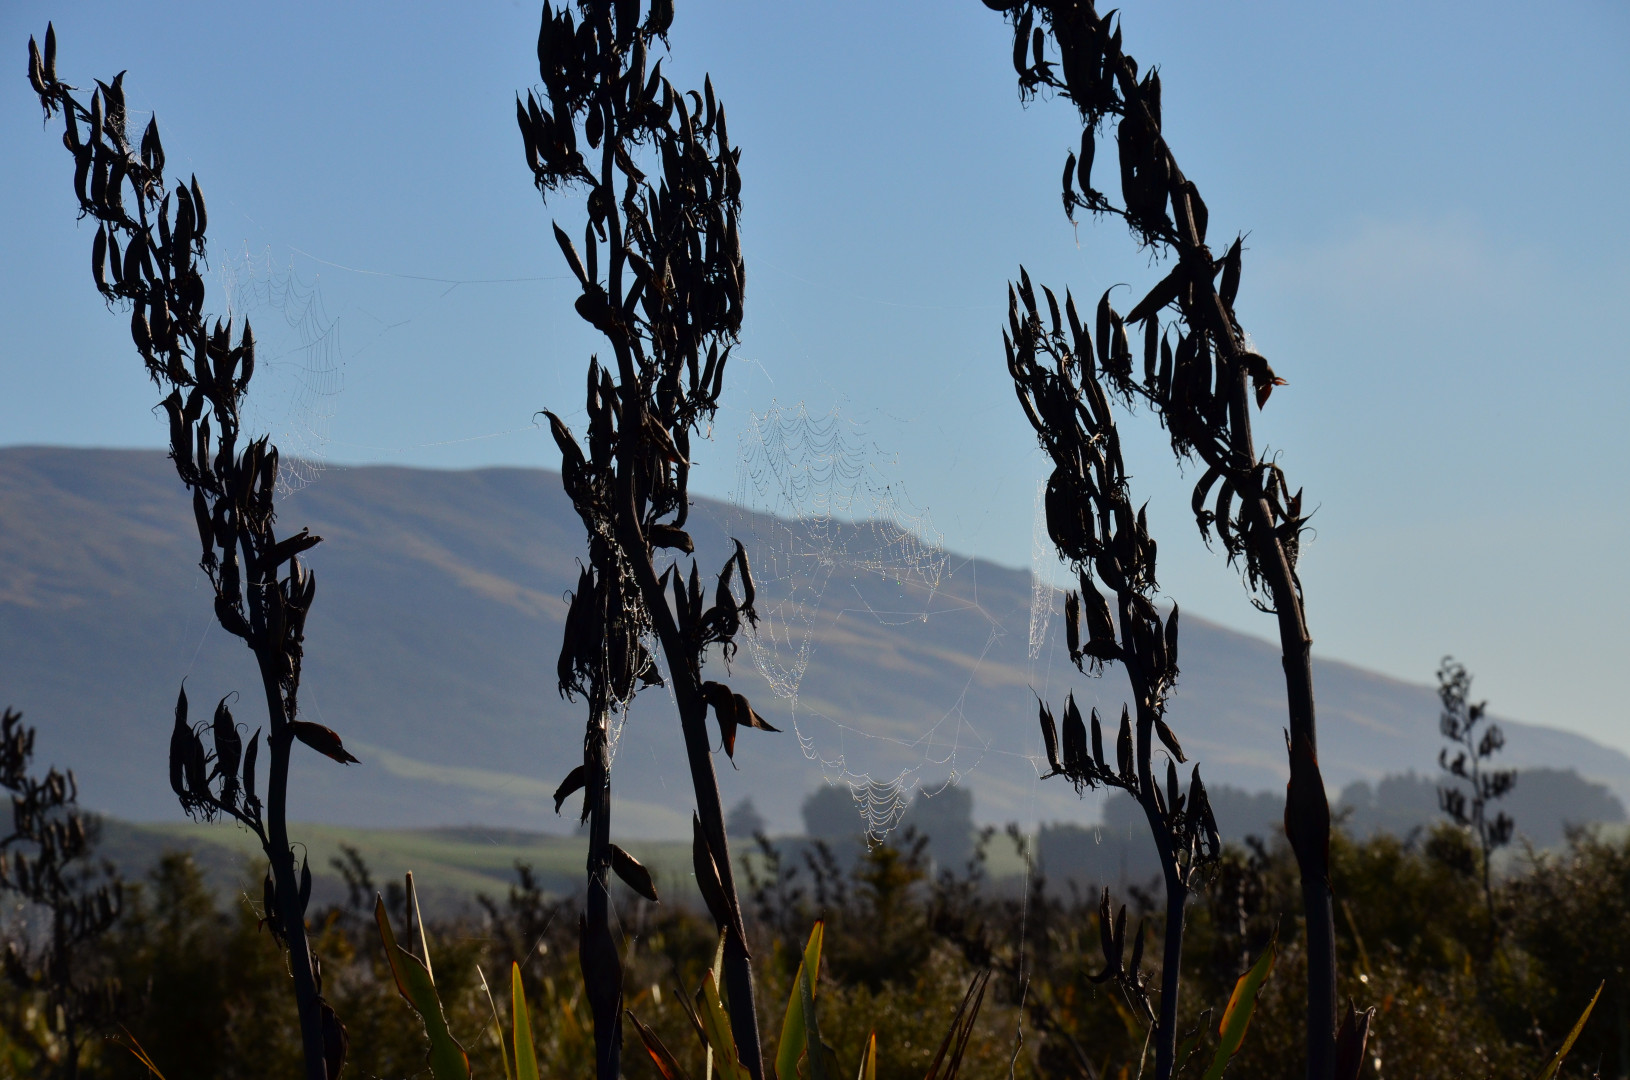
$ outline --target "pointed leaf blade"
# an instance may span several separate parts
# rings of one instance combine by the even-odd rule
[[[1224,1013],[1219,1029],[1219,1044],[1214,1058],[1202,1080],[1219,1080],[1232,1057],[1242,1043],[1256,1005],[1259,990],[1272,970],[1277,951],[1277,929],[1274,937],[1252,968],[1239,978]]]
[[[435,986],[426,967],[415,957],[397,944],[382,898],[377,898],[375,915],[387,956],[399,992],[420,1017],[430,1044],[429,1061],[432,1076],[437,1080],[470,1080],[470,1066],[467,1054],[450,1032]]]
[[[824,920],[817,920],[812,929],[785,1011],[775,1063],[776,1076],[781,1080],[799,1080],[797,1065],[805,1050],[806,1021],[802,1001],[802,983],[806,971],[818,972],[824,937]]]
[[[515,1080],[539,1080],[539,1070],[532,1037],[532,1030],[518,962],[512,963],[511,982],[512,1016],[513,1028],[512,1039],[515,1055]]]
[[[1540,1075],[1539,1080],[1553,1080],[1582,1031],[1592,1012],[1605,986],[1604,980],[1567,1036],[1555,1057]]]

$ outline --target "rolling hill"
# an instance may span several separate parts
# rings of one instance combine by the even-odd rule
[[[462,472],[373,467],[333,469],[280,503],[284,529],[309,525],[326,540],[310,554],[319,585],[309,625],[303,704],[307,716],[339,730],[363,764],[344,769],[314,755],[297,755],[291,815],[339,827],[419,829],[460,826],[571,832],[548,797],[580,753],[583,709],[556,693],[553,664],[584,538],[552,471],[502,468]],[[795,715],[744,647],[727,676],[782,733],[744,732],[732,761],[715,755],[727,805],[750,795],[774,832],[796,832],[801,800],[824,780],[869,775],[877,801],[919,784],[931,792],[954,774],[974,792],[976,817],[989,822],[1092,821],[1098,803],[1082,804],[1065,784],[1037,782],[1033,686],[1057,700],[1072,685],[1081,701],[1119,712],[1121,684],[1071,675],[1055,633],[1032,659],[1029,572],[946,554],[942,572],[911,573],[866,547],[876,538],[862,525],[836,529],[854,558],[826,559]],[[239,718],[254,727],[256,680],[247,651],[215,627],[188,504],[169,464],[159,452],[16,447],[0,450],[0,697],[40,727],[38,758],[75,769],[84,804],[129,821],[177,822],[165,766],[172,705],[182,679],[195,703],[242,691]],[[1276,647],[1184,614],[1181,683],[1170,719],[1209,779],[1251,791],[1283,784],[1283,694]],[[1438,742],[1434,692],[1327,659],[1316,661],[1323,767],[1333,796],[1350,782],[1434,768]],[[671,702],[661,689],[635,702],[617,748],[613,834],[655,840],[688,836],[691,795]],[[768,611],[820,551],[806,528],[699,499],[690,521],[705,580],[729,552],[727,532],[747,542]],[[1630,803],[1630,757],[1574,734],[1504,719],[1509,764],[1577,769]],[[797,621],[785,622],[777,663],[796,663],[802,641]]]

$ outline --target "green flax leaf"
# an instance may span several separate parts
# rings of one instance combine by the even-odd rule
[[[1219,1045],[1212,1063],[1204,1075],[1203,1080],[1219,1080],[1231,1059],[1242,1043],[1255,1008],[1259,991],[1272,969],[1277,951],[1277,929],[1274,937],[1252,968],[1238,979],[1224,1013],[1219,1029]]]
[[[1575,1043],[1593,1010],[1605,985],[1603,981],[1567,1036],[1554,1059],[1540,1075],[1539,1080],[1552,1080],[1558,1073],[1562,1064]]]
[[[532,1036],[529,1014],[518,963],[512,963],[511,994],[512,998],[513,1044],[515,1055],[515,1080],[539,1080],[539,1071]]]
[[[470,1080],[470,1067],[468,1057],[448,1028],[444,1012],[428,968],[418,958],[397,945],[382,898],[376,898],[376,921],[399,993],[419,1015],[430,1044],[429,1063],[434,1080]]]
[[[819,963],[824,937],[824,921],[817,921],[813,927],[786,1008],[775,1063],[776,1076],[781,1080],[798,1080],[797,1063],[805,1051],[805,1015],[802,1003],[802,985],[806,972],[813,972],[818,976]],[[811,976],[811,999],[815,991],[815,977]]]
[[[712,970],[705,974],[702,987],[698,994],[698,1015],[712,1053],[713,1066],[722,1080],[751,1080],[751,1076],[739,1058],[729,1018],[724,1008]]]

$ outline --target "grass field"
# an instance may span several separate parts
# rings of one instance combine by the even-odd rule
[[[584,839],[479,827],[420,830],[382,830],[291,823],[290,836],[303,846],[313,874],[314,904],[341,902],[345,897],[344,880],[330,862],[341,857],[343,845],[359,851],[379,890],[411,869],[424,904],[445,915],[472,908],[478,893],[501,898],[514,878],[517,861],[531,866],[545,890],[563,895],[581,888],[586,843]],[[101,852],[131,878],[138,878],[167,850],[190,852],[222,899],[245,893],[258,898],[263,864],[257,838],[236,824],[140,824],[105,821]],[[661,896],[683,902],[695,899],[689,844],[630,841],[627,850],[652,870]]]
[[[330,861],[341,857],[343,845],[355,848],[366,862],[377,890],[411,870],[425,906],[447,916],[475,909],[475,897],[481,893],[501,899],[515,878],[517,862],[529,865],[546,891],[562,896],[582,889],[587,838],[472,826],[417,830],[364,829],[318,824],[290,824],[290,836],[303,846],[313,874],[313,897],[317,905],[344,901],[345,883]],[[99,851],[132,880],[139,880],[165,851],[189,851],[223,902],[245,894],[258,900],[264,867],[256,837],[234,823],[139,823],[105,820]],[[630,840],[625,848],[652,871],[660,896],[675,903],[700,904],[691,867],[691,846],[683,842]],[[1007,840],[999,837],[990,849],[992,875],[1001,878],[1023,873],[1023,867]],[[747,888],[741,860],[757,858],[750,840],[734,841],[739,887]]]

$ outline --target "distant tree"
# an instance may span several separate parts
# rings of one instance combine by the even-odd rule
[[[726,824],[728,833],[741,837],[752,837],[765,832],[767,828],[767,824],[750,797],[743,799],[732,808],[727,817]]]
[[[862,833],[862,826],[858,816],[855,801],[847,786],[824,784],[804,798],[801,809],[806,835],[812,838],[832,841],[855,839]]]
[[[1606,785],[1586,779],[1573,769],[1534,767],[1522,769],[1521,783],[1501,799],[1510,817],[1522,823],[1522,837],[1541,848],[1555,847],[1563,843],[1570,831],[1589,825],[1625,822],[1625,806]],[[1384,776],[1373,785],[1360,779],[1345,786],[1337,803],[1346,833],[1360,839],[1384,831],[1402,838],[1435,824],[1442,813],[1439,777],[1412,774]]]
[[[110,864],[92,865],[87,861],[93,845],[95,824],[78,809],[74,774],[51,768],[42,779],[29,773],[36,731],[22,726],[20,714],[8,708],[0,718],[0,787],[12,795],[13,825],[10,835],[0,836],[0,894],[12,894],[26,903],[22,920],[4,937],[4,973],[18,991],[42,995],[49,1039],[57,1046],[54,1076],[77,1079],[83,1045],[97,1027],[105,1025],[117,1014],[117,982],[85,972],[86,963],[96,961],[101,939],[119,918],[123,907],[123,882]],[[31,1041],[40,1034],[30,1025],[12,1034]]]
[[[1514,830],[1514,820],[1502,810],[1492,813],[1494,803],[1503,798],[1517,783],[1516,769],[1492,769],[1490,759],[1504,747],[1505,738],[1499,725],[1484,722],[1487,702],[1469,702],[1472,677],[1463,665],[1446,655],[1438,668],[1438,694],[1441,702],[1440,731],[1450,745],[1440,749],[1439,765],[1449,779],[1438,790],[1440,808],[1459,826],[1469,829],[1479,844],[1481,855],[1481,880],[1492,929],[1494,913],[1490,868],[1492,852],[1509,843]]]
[[[941,870],[961,871],[974,852],[973,793],[965,786],[949,785],[931,795],[923,791],[917,793],[902,818],[902,827],[914,828],[918,834],[927,838],[927,851]]]

